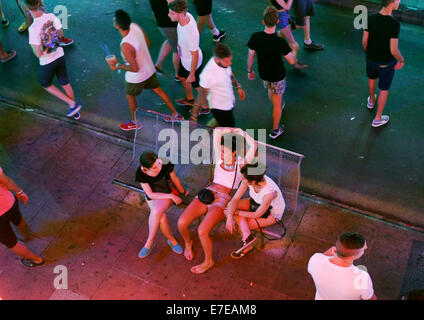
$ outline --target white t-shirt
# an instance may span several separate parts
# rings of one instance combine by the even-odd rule
[[[191,70],[192,56],[191,52],[198,51],[199,55],[198,65],[197,65],[196,69],[199,68],[202,63],[203,55],[199,45],[200,38],[198,29],[197,24],[195,20],[191,14],[187,12],[186,14],[189,18],[190,22],[184,26],[182,26],[179,24],[177,25],[178,49],[181,60],[182,65],[185,69],[189,71]]]
[[[125,76],[126,82],[131,83],[140,83],[146,80],[152,76],[155,72],[155,68],[151,57],[148,48],[144,34],[141,28],[135,23],[130,23],[130,31],[127,36],[122,39],[121,44],[127,43],[131,45],[136,51],[136,61],[139,68],[139,72],[134,72],[126,71]],[[121,51],[122,58],[126,61],[124,56]]]
[[[209,107],[220,110],[230,110],[234,108],[235,98],[231,79],[232,71],[231,67],[225,68],[221,67],[215,62],[215,58],[213,56],[207,64],[200,75],[200,86],[206,89],[209,89],[208,95],[208,99]]]
[[[239,186],[241,182],[240,161],[240,157],[238,160],[237,159],[238,163],[236,166],[236,170],[232,171],[228,171],[223,169],[220,164],[224,163],[222,159],[218,161],[219,162],[215,164],[214,175],[213,183],[219,184],[226,187],[231,189],[232,188],[237,189]]]
[[[281,220],[283,214],[285,209],[285,202],[280,189],[276,183],[272,179],[265,175],[264,178],[266,183],[262,190],[258,194],[254,189],[254,187],[249,185],[249,194],[252,199],[258,204],[262,204],[265,196],[275,191],[277,192],[277,196],[271,202],[270,206],[272,206],[271,213],[277,220]]]
[[[48,13],[34,19],[33,23],[29,28],[29,45],[41,45],[41,50],[44,51],[46,47],[50,47],[50,53],[43,54],[39,59],[41,66],[46,65],[58,59],[64,55],[64,50],[59,44],[59,36],[57,31],[62,29],[62,25],[59,19],[52,13]]]
[[[12,192],[7,189],[2,185],[0,183],[0,216],[2,215],[11,209],[15,201],[15,198]],[[3,170],[0,166],[0,174],[3,174]]]
[[[338,266],[329,261],[332,257],[319,253],[315,253],[310,259],[308,265],[308,271],[311,275],[315,283],[316,291],[315,300],[369,300],[374,294],[373,285],[369,274],[365,271],[353,265],[349,267],[344,267]]]

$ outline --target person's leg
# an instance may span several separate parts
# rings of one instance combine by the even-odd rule
[[[22,236],[22,240],[25,242],[27,242],[31,240],[32,236],[31,232],[24,218],[22,216],[21,218],[21,222],[16,226]]]
[[[169,97],[164,90],[160,87],[154,89],[152,89],[154,93],[158,95],[164,102],[171,111],[172,113],[172,115],[177,116],[178,114],[172,102]]]
[[[375,94],[376,90],[377,83],[377,79],[370,79],[370,78],[368,79],[369,95],[370,99],[369,99],[372,104],[375,104],[376,100]]]
[[[198,198],[195,198],[183,212],[178,220],[178,229],[184,240],[185,245],[184,255],[188,261],[193,259],[193,253],[192,248],[193,244],[191,239],[189,227],[193,221],[201,216],[207,212],[207,206],[201,202]]]
[[[221,221],[225,219],[225,216],[222,208],[218,207],[211,207],[203,220],[200,225],[198,229],[198,233],[199,237],[204,253],[204,261],[200,264],[191,268],[191,272],[198,274],[203,273],[210,269],[214,264],[212,253],[213,253],[213,245],[212,240],[210,237],[210,233],[215,226]]]
[[[283,38],[287,40],[289,45],[292,50],[293,55],[296,60],[294,66],[295,68],[300,69],[304,69],[308,67],[308,66],[302,63],[297,59],[297,55],[299,50],[299,45],[296,41],[290,28],[290,26],[286,26],[285,28],[279,30],[279,31],[278,35]]]
[[[311,42],[310,31],[310,18],[311,17],[307,16],[305,17],[304,18],[304,25],[301,27],[303,31],[304,37],[304,41],[305,43],[309,43]]]
[[[388,98],[389,90],[382,90],[380,89],[379,93],[377,107],[377,111],[374,120],[380,120],[383,113],[385,107],[387,103]]]
[[[168,41],[166,40],[165,40],[162,45],[159,52],[155,65],[161,72],[162,70],[162,65],[165,59],[169,54],[171,51],[171,47]]]
[[[61,100],[67,104],[71,107],[75,107],[75,101],[74,101],[56,87],[53,85],[48,86],[50,87],[45,87],[44,89],[51,94]]]
[[[166,213],[163,213],[160,220],[160,229],[161,231],[164,235],[171,243],[174,247],[178,243],[174,236],[173,235],[172,231],[169,225],[168,219],[167,218]]]
[[[66,94],[71,100],[75,101],[74,91],[73,91],[72,87],[69,83],[67,84],[62,86],[62,87]]]
[[[273,129],[278,131],[280,123],[282,115],[282,105],[283,95],[281,94],[274,94],[271,89],[268,89],[268,95],[272,103],[273,107]]]
[[[180,58],[178,52],[173,52],[172,59],[173,64],[175,72],[175,76],[177,77],[179,65],[180,65]]]
[[[161,221],[162,215],[164,215],[166,210],[172,205],[172,200],[168,199],[162,200],[151,200],[152,205],[151,210],[149,217],[148,223],[149,227],[148,237],[144,246],[146,249],[150,249],[152,247],[153,243],[155,237]]]
[[[43,260],[43,258],[39,256],[34,253],[27,247],[25,245],[18,241],[16,245],[10,249],[15,253],[15,254],[23,258],[31,260],[38,264],[39,262],[40,264]]]
[[[199,32],[199,34],[201,34],[203,30],[204,26],[205,25],[207,20],[208,20],[208,16],[198,16],[197,20],[197,24]]]
[[[127,100],[130,113],[131,116],[131,120],[135,123],[135,112],[137,108],[136,97],[132,95],[126,94],[126,98]]]

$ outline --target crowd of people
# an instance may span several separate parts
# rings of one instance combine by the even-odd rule
[[[165,39],[154,64],[149,52],[150,41],[143,29],[131,19],[129,14],[123,10],[116,10],[112,24],[122,37],[121,46],[122,64],[116,56],[111,55],[105,58],[111,69],[125,71],[125,91],[131,117],[130,121],[121,124],[121,130],[141,129],[141,124],[135,122],[136,98],[144,89],[150,89],[162,99],[172,113],[163,119],[170,122],[183,120],[170,98],[161,87],[156,74],[163,74],[162,64],[171,51],[176,81],[181,82],[186,96],[175,100],[176,105],[192,107],[190,120],[197,121],[198,116],[212,112],[216,122],[213,139],[215,161],[211,183],[200,191],[179,217],[177,228],[184,241],[184,248],[174,237],[165,212],[173,205],[181,205],[182,197],[189,194],[176,174],[172,163],[166,162],[150,150],[140,155],[140,165],[134,177],[145,193],[150,212],[148,221],[149,232],[145,243],[138,254],[139,258],[146,258],[153,250],[158,229],[165,235],[172,250],[190,260],[194,257],[193,242],[190,231],[193,221],[204,216],[197,230],[204,255],[203,263],[190,268],[194,274],[203,273],[214,266],[211,230],[223,220],[229,232],[240,230],[242,247],[230,255],[237,260],[254,251],[255,238],[251,231],[272,225],[281,220],[285,209],[285,202],[280,188],[263,170],[260,174],[254,170],[259,165],[252,163],[257,150],[257,142],[245,132],[237,127],[233,112],[235,102],[234,87],[242,101],[246,95],[231,69],[233,55],[230,47],[222,42],[227,32],[217,28],[212,17],[212,0],[194,0],[198,16],[197,22],[189,12],[187,0],[150,0],[157,25]],[[255,79],[253,67],[256,55],[259,74],[273,106],[273,127],[269,137],[276,139],[285,131],[281,121],[287,79],[283,59],[298,69],[304,69],[308,67],[298,60],[299,45],[291,32],[299,27],[304,33],[304,48],[308,50],[323,50],[323,46],[310,39],[310,17],[315,14],[314,0],[271,0],[263,15],[264,30],[253,33],[248,41],[247,74],[249,79]],[[77,102],[67,75],[63,46],[72,43],[71,39],[64,38],[60,20],[53,14],[47,13],[42,0],[25,0],[25,27],[29,34],[29,43],[40,63],[39,78],[42,88],[68,105],[67,116],[79,119],[82,106]],[[363,47],[367,56],[366,62],[370,93],[367,106],[371,110],[377,102],[378,109],[371,126],[376,127],[386,124],[389,119],[383,112],[395,70],[402,68],[405,61],[398,48],[399,24],[390,14],[398,8],[400,0],[382,0],[383,7],[379,13],[370,16],[368,26],[363,35]],[[375,299],[371,280],[367,272],[354,266],[353,262],[362,256],[367,247],[365,239],[358,233],[345,233],[340,235],[334,247],[322,254],[318,253],[310,258],[308,269],[317,287],[316,299]],[[46,260],[30,250],[17,238],[9,223],[15,224],[25,240],[31,235],[19,210],[18,201],[26,202],[29,198],[20,187],[0,169],[0,242],[22,257],[22,264],[33,268],[46,265]],[[213,50],[213,56],[204,66],[203,53],[199,45],[200,35],[206,23],[211,32],[213,41],[217,42]],[[228,135],[241,135],[248,147],[246,154],[238,155],[236,138],[226,139]],[[0,43],[1,62],[6,62],[17,54],[13,51],[3,51]],[[8,22],[2,11],[0,2],[0,16],[3,27],[8,27]],[[359,273],[366,285],[355,286],[355,280]],[[378,102],[375,93],[378,79],[380,79]],[[55,76],[63,90],[53,85]],[[293,4],[295,19],[288,14]],[[249,198],[242,198],[248,190]]]

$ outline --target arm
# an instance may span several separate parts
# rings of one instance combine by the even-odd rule
[[[28,197],[18,185],[10,178],[1,171],[0,172],[0,185],[1,185],[8,190],[14,192],[18,199],[18,200],[22,200],[25,205],[28,200]]]
[[[239,128],[234,128],[233,131],[234,132],[244,137],[246,142],[248,146],[248,151],[245,156],[242,164],[247,164],[252,163],[257,151],[258,146],[256,141],[246,132]]]
[[[365,30],[364,30],[363,34],[362,43],[363,48],[366,53],[367,51],[368,42],[369,36],[369,32]]]
[[[224,213],[227,217],[228,219],[228,216],[232,216],[237,208],[239,202],[243,195],[248,189],[248,185],[244,183],[242,183],[235,194],[231,200],[227,205],[226,210],[225,208]]]
[[[291,51],[290,53],[283,57],[287,60],[289,64],[294,65],[296,61],[296,59],[293,55]]]
[[[149,184],[147,183],[140,183],[141,186],[143,190],[148,197],[153,200],[161,200],[170,199],[178,205],[178,204],[182,202],[182,200],[178,197],[171,193],[165,193],[153,192]]]
[[[268,209],[273,199],[277,196],[277,192],[273,190],[273,192],[266,195],[265,194],[264,200],[262,203],[255,212],[245,211],[239,211],[237,215],[243,217],[256,219],[261,217]]]
[[[400,69],[404,66],[405,62],[405,59],[402,55],[398,47],[398,38],[391,38],[390,41],[390,49],[391,53],[398,61],[398,62],[395,67],[395,70],[399,70]]]
[[[177,175],[176,174],[174,169],[170,174],[171,181],[173,182],[180,194],[185,194],[186,192],[183,187],[181,182]]]
[[[186,81],[189,83],[191,83],[195,81],[195,74],[197,67],[197,66],[199,59],[199,54],[198,50],[194,51],[190,51],[192,56],[191,68],[190,73]]]
[[[287,0],[287,2],[284,0],[277,0],[277,3],[285,10],[290,10],[293,2],[293,0]]]
[[[233,86],[238,90],[238,95],[239,93],[240,100],[244,100],[245,96],[245,92],[243,91],[242,87],[238,82],[234,75],[234,73],[232,73],[231,78]]]
[[[120,64],[119,63],[118,68],[126,71],[134,72],[138,72],[139,68],[136,59],[136,52],[133,46],[127,43],[124,43],[121,48],[124,56],[127,61],[128,61],[129,65]],[[115,61],[111,61],[110,64],[115,64],[116,66],[117,61],[116,59]]]
[[[255,51],[250,49],[249,48],[248,55],[247,64],[247,68],[248,76],[249,80],[253,80],[255,78],[255,74],[253,70],[253,66],[255,55]]]
[[[38,58],[40,58],[43,54],[47,53],[48,49],[47,47],[43,52],[41,45],[31,45],[34,55]]]

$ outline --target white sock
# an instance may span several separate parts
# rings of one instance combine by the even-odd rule
[[[218,36],[220,32],[219,31],[216,27],[212,30],[210,31],[212,32],[214,36]]]
[[[312,40],[310,39],[306,40],[303,42],[308,45],[310,45],[312,42]]]

